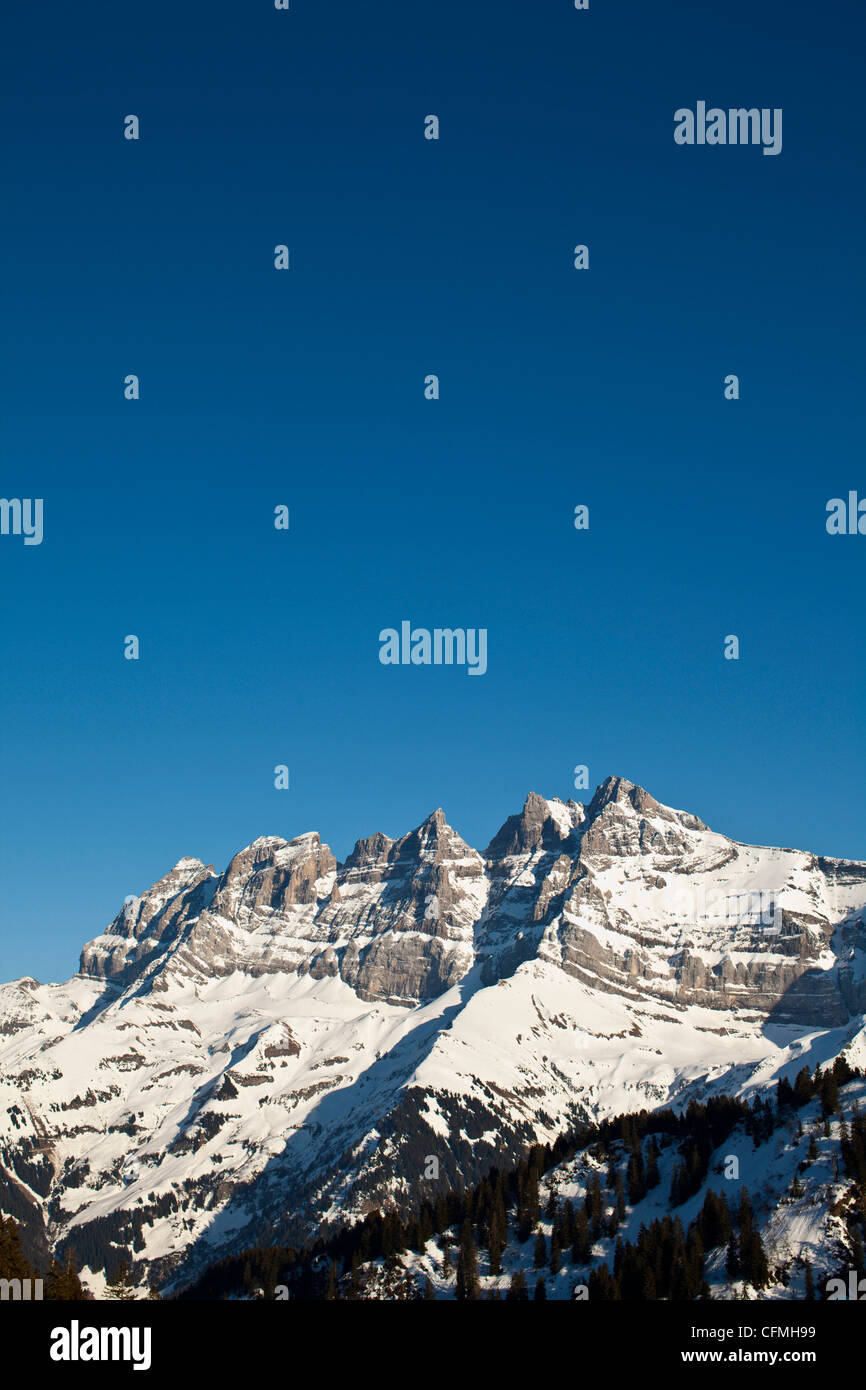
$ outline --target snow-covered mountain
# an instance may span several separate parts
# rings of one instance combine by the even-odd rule
[[[184,1279],[225,1252],[260,1241],[296,1238],[391,1202],[410,1208],[441,1184],[477,1180],[490,1165],[516,1158],[529,1140],[551,1140],[575,1119],[675,1103],[716,1090],[743,1093],[844,1051],[855,1066],[866,1062],[866,864],[738,843],[614,776],[584,805],[530,795],[481,854],[464,842],[439,811],[397,841],[381,833],[360,841],[341,865],[315,834],[257,839],[221,872],[184,858],[82,950],[79,974],[61,986],[25,979],[0,987],[0,1208],[23,1223],[35,1250],[69,1241],[94,1272],[127,1249],[161,1281]]]
[[[866,1082],[860,1077],[839,1089],[837,1114],[825,1117],[819,1099],[776,1113],[775,1098],[769,1102],[770,1125],[738,1123],[708,1158],[707,1171],[692,1195],[674,1205],[671,1199],[672,1178],[682,1158],[677,1138],[657,1134],[657,1182],[646,1195],[629,1196],[620,1219],[613,1220],[618,1198],[609,1181],[614,1172],[628,1191],[629,1144],[609,1138],[604,1159],[591,1144],[544,1174],[539,1184],[539,1220],[521,1240],[513,1207],[508,1212],[497,1267],[482,1244],[477,1253],[480,1298],[507,1298],[516,1274],[523,1273],[529,1298],[541,1278],[546,1299],[566,1300],[590,1298],[589,1278],[603,1266],[615,1272],[618,1246],[639,1246],[642,1232],[671,1217],[686,1231],[697,1220],[710,1192],[727,1205],[733,1218],[746,1191],[767,1264],[767,1280],[758,1290],[739,1272],[728,1269],[729,1232],[718,1231],[719,1245],[706,1239],[705,1296],[718,1300],[803,1300],[810,1271],[817,1298],[823,1296],[828,1280],[842,1278],[847,1288],[863,1254],[855,1246],[863,1215],[857,1186],[840,1162],[844,1136],[864,1109]],[[457,1222],[414,1249],[359,1264],[357,1298],[400,1299],[424,1296],[453,1301],[457,1293],[461,1223]],[[574,1213],[585,1207],[595,1181],[601,1194],[602,1230],[587,1240],[585,1251],[576,1252],[561,1214],[568,1203]],[[237,1271],[225,1274],[230,1297],[274,1297],[262,1287],[245,1290]],[[323,1284],[332,1256],[326,1252],[311,1262]],[[338,1279],[339,1297],[352,1297],[352,1277],[344,1272]],[[660,1292],[636,1291],[634,1285],[623,1297],[661,1298]],[[550,1261],[554,1239],[561,1257]],[[287,1276],[277,1268],[274,1281]]]

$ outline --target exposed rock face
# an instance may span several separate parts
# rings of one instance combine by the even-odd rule
[[[448,825],[440,808],[415,830],[395,842],[382,835],[358,843],[338,874],[336,901],[323,908],[318,924],[339,964],[340,975],[365,1000],[383,999],[393,1003],[415,1003],[432,998],[459,981],[473,965],[473,930],[488,890],[482,860]]]
[[[587,809],[585,827],[560,915],[545,935],[542,953],[582,980],[606,990],[657,997],[711,1008],[753,1011],[779,1022],[830,1027],[841,1025],[849,1016],[844,978],[830,944],[840,915],[838,885],[844,881],[848,906],[858,910],[859,871],[837,876],[833,888],[813,855],[739,845],[710,831],[697,817],[662,806],[640,788],[615,777],[600,786]]]
[[[499,865],[503,859],[529,854],[539,849],[560,851],[565,843],[576,842],[575,832],[585,819],[584,807],[572,800],[566,802],[549,802],[532,791],[527,798],[521,813],[508,818],[485,852],[485,858],[491,865]]]
[[[110,980],[121,980],[137,965],[166,950],[180,935],[185,924],[196,919],[208,902],[215,878],[212,866],[205,867],[198,859],[181,859],[166,876],[155,884],[141,897],[129,899],[104,934],[85,945],[81,954],[80,973]]]
[[[74,1240],[98,1262],[133,1247],[166,1279],[183,1259],[193,1268],[257,1240],[304,1237],[322,1221],[343,1222],[386,1200],[411,1205],[419,1192],[418,1155],[438,1154],[443,1181],[471,1181],[537,1136],[551,1138],[572,1119],[591,1112],[675,1103],[715,1085],[730,1089],[802,1062],[804,1039],[818,1033],[820,1058],[842,1047],[866,1049],[866,865],[737,843],[621,778],[608,778],[586,806],[531,794],[480,855],[449,826],[441,809],[398,840],[379,832],[359,841],[341,865],[316,834],[256,839],[221,872],[188,858],[123,910],[82,952],[80,973],[62,986],[43,986],[28,978],[0,988],[0,1209],[25,1213],[35,1242]]]
[[[164,989],[172,974],[204,980],[241,970],[253,976],[290,970],[317,979],[339,976],[364,1000],[416,1005],[451,988],[479,963],[486,983],[507,975],[537,954],[594,987],[630,995],[637,991],[708,1008],[752,1010],[781,1021],[834,1027],[862,1006],[862,986],[832,952],[833,931],[866,897],[866,866],[788,850],[759,850],[710,831],[697,816],[667,808],[635,784],[613,776],[601,784],[587,807],[529,794],[521,812],[508,818],[481,857],[449,826],[441,809],[399,840],[380,833],[358,841],[342,866],[314,832],[294,838],[262,837],[238,853],[220,876],[197,860],[185,859],[141,897],[130,901],[107,930],[82,951],[81,973],[124,984],[138,974],[147,988]]]
[[[266,915],[299,905],[315,904],[317,900],[317,885],[336,870],[336,861],[327,846],[323,846],[317,834],[308,834],[287,842],[275,837],[261,837],[234,857],[218,882],[211,907],[213,913],[235,921],[253,931]]]

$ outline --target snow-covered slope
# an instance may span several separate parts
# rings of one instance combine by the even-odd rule
[[[694,1194],[677,1206],[671,1205],[671,1179],[681,1159],[676,1138],[658,1138],[658,1183],[645,1196],[625,1206],[622,1220],[590,1242],[585,1257],[576,1254],[569,1240],[563,1240],[555,1271],[550,1260],[554,1227],[567,1203],[575,1213],[584,1207],[592,1182],[600,1183],[605,1224],[615,1211],[617,1198],[607,1179],[612,1170],[626,1180],[630,1148],[614,1140],[604,1161],[589,1147],[549,1170],[539,1182],[540,1220],[521,1240],[513,1208],[509,1209],[498,1272],[492,1273],[489,1251],[482,1245],[477,1249],[479,1297],[506,1297],[517,1273],[524,1275],[530,1298],[540,1277],[548,1301],[587,1297],[589,1276],[603,1265],[614,1271],[617,1243],[637,1245],[642,1229],[671,1216],[679,1221],[685,1233],[698,1216],[709,1192],[719,1196],[734,1216],[744,1190],[747,1194],[767,1260],[768,1282],[759,1290],[727,1269],[727,1245],[706,1249],[706,1294],[715,1300],[744,1299],[802,1300],[806,1293],[806,1270],[811,1270],[817,1297],[821,1297],[827,1281],[842,1276],[846,1283],[857,1261],[853,1242],[862,1219],[861,1196],[840,1158],[843,1125],[850,1129],[854,1115],[864,1113],[866,1082],[858,1078],[840,1089],[838,1113],[824,1120],[819,1099],[784,1115],[769,1135],[750,1136],[741,1122],[710,1157],[707,1174]],[[363,1298],[419,1297],[425,1285],[437,1300],[457,1297],[457,1260],[461,1231],[457,1223],[418,1249],[363,1264],[357,1270]],[[351,1281],[346,1273],[339,1280],[340,1295],[348,1295]],[[538,1259],[538,1233],[544,1238],[545,1263]],[[328,1269],[328,1255],[314,1262],[318,1272]]]
[[[608,778],[586,807],[530,795],[482,854],[465,844],[439,811],[398,841],[381,834],[360,841],[342,865],[315,834],[255,840],[222,873],[186,858],[148,892],[128,901],[108,930],[84,947],[79,975],[59,986],[23,979],[0,988],[0,1205],[56,1248],[69,1238],[94,1271],[128,1249],[160,1279],[177,1278],[246,1243],[299,1236],[390,1201],[409,1207],[436,1188],[428,1159],[436,1158],[442,1184],[475,1179],[493,1162],[515,1157],[529,1140],[552,1138],[575,1118],[656,1106],[717,1089],[739,1091],[771,1082],[781,1067],[827,1060],[845,1047],[855,1065],[866,1061],[866,864],[735,843],[621,778]]]

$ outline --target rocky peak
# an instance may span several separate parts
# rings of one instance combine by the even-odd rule
[[[357,840],[352,850],[340,868],[344,871],[369,869],[380,865],[386,861],[391,846],[395,843],[393,839],[381,832],[377,832],[371,836]]]
[[[80,973],[100,978],[114,978],[123,975],[134,965],[176,936],[181,924],[204,905],[216,876],[212,865],[205,866],[199,859],[187,857],[179,860],[172,870],[139,896],[127,898],[121,910],[103,934],[85,945],[82,949],[79,968]]]
[[[584,863],[589,856],[620,856],[656,854],[670,856],[686,856],[695,845],[694,835],[709,831],[699,817],[672,809],[659,802],[641,787],[620,777],[609,777],[600,784],[587,808],[585,829],[582,835],[580,857]]]
[[[612,775],[607,777],[597,788],[586,810],[587,823],[592,822],[610,806],[614,806],[623,813],[628,814],[633,811],[643,816],[669,821],[676,821],[688,829],[705,831],[708,827],[697,817],[688,813],[675,810],[659,802],[640,786],[624,778]]]
[[[388,861],[394,865],[404,865],[416,863],[439,864],[449,860],[472,858],[478,858],[477,851],[471,848],[448,823],[443,810],[439,807],[425,819],[422,824],[394,843],[388,853]]]
[[[530,792],[520,814],[510,816],[491,841],[484,853],[485,860],[494,862],[513,855],[529,854],[539,848],[547,850],[561,850],[583,821],[584,810],[580,803],[570,800],[564,803],[558,800],[549,801],[534,792]]]
[[[234,856],[219,880],[211,908],[212,912],[236,920],[261,908],[275,910],[295,904],[315,902],[317,895],[316,884],[336,869],[336,860],[328,846],[323,845],[317,832],[310,832],[287,841],[279,837],[260,837]]]

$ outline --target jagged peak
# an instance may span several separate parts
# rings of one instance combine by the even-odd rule
[[[588,813],[598,814],[607,804],[628,802],[634,806],[636,800],[646,798],[650,801],[655,801],[644,788],[619,775],[609,775],[598,785],[588,807]]]
[[[499,859],[513,854],[530,852],[540,846],[551,849],[560,849],[585,818],[582,804],[571,800],[564,802],[557,798],[548,799],[531,790],[520,813],[508,817],[485,850],[485,859]]]
[[[383,832],[376,832],[370,836],[359,838],[341,867],[345,869],[362,868],[368,867],[386,858],[391,847],[397,842]]]
[[[243,878],[260,870],[275,867],[282,868],[322,852],[330,854],[328,847],[322,843],[319,832],[309,831],[287,840],[278,836],[260,836],[234,855],[221,876],[221,886],[238,877]]]
[[[143,904],[153,903],[192,884],[198,876],[215,874],[213,865],[206,865],[199,859],[192,857],[183,857],[170,870],[139,894],[129,894],[125,896],[119,915],[127,917]]]
[[[666,820],[676,820],[686,828],[705,831],[708,827],[697,816],[666,805],[658,801],[643,787],[621,776],[610,775],[599,784],[586,810],[586,818],[588,822],[593,820],[609,806],[614,805],[626,811],[630,808],[645,816],[654,816]]]

